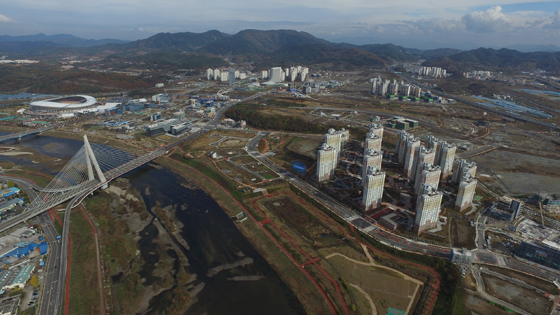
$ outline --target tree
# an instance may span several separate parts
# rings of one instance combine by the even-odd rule
[[[8,181],[8,188],[11,188],[15,186],[15,185],[12,181]]]
[[[30,284],[34,286],[36,289],[39,285],[39,283],[36,275],[33,275],[30,280]]]

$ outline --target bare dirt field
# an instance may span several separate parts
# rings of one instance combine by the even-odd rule
[[[476,162],[478,166],[477,172],[480,177],[481,174],[490,175],[493,179],[489,184],[509,194],[525,194],[538,193],[539,189],[541,193],[560,193],[560,160],[540,157],[525,154],[499,150],[495,150],[485,154],[474,157],[472,160]]]
[[[559,290],[553,283],[549,281],[545,281],[535,277],[519,272],[514,271],[500,267],[487,265],[486,268],[493,271],[500,273],[506,276],[519,279],[530,285],[540,289],[546,292],[554,295],[558,295]]]
[[[510,315],[510,313],[496,306],[491,305],[489,302],[481,298],[477,295],[471,293],[467,291],[463,300],[464,306],[464,310],[463,314],[467,314],[469,315],[474,314],[487,315],[485,314],[500,315]]]
[[[472,249],[476,248],[475,239],[476,231],[474,227],[471,227],[467,221],[452,219],[451,222],[451,235],[452,243],[454,247],[465,247],[468,249]]]
[[[317,150],[321,143],[321,139],[315,138],[293,138],[287,148],[292,151],[309,157],[315,159],[316,157],[315,151]]]
[[[533,314],[547,314],[550,312],[553,302],[549,301],[546,297],[542,295],[509,282],[486,274],[482,274],[483,281],[485,282],[487,292],[499,299],[514,305]]]

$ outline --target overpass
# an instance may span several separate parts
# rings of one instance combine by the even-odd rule
[[[17,133],[7,134],[9,135],[0,136],[0,142],[5,141],[11,139],[20,139],[25,136],[33,134],[39,134],[45,131],[49,130],[54,129],[54,126],[50,125],[50,126],[43,127],[35,129],[28,130]]]

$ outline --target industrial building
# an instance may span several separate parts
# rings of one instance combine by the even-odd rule
[[[335,169],[338,161],[338,152],[335,148],[331,146],[326,143],[323,143],[320,150],[318,152],[317,171],[316,175],[319,182],[325,181],[331,179],[334,174]]]
[[[455,209],[458,211],[462,211],[472,206],[472,202],[475,195],[476,188],[477,184],[477,180],[473,178],[470,174],[466,174],[460,182],[456,200],[455,205]]]
[[[20,193],[20,189],[16,187],[12,187],[10,188],[5,189],[1,191],[0,190],[0,195],[4,198],[8,198],[16,195]]]
[[[372,167],[376,169],[381,169],[382,163],[383,152],[379,150],[367,149],[365,153],[364,158],[362,164],[362,185],[365,185],[367,175],[368,167]]]
[[[423,185],[422,194],[419,196],[416,208],[416,213],[414,226],[413,230],[420,235],[424,230],[434,228],[437,226],[440,210],[442,198],[443,197],[442,193],[438,191],[434,188],[428,185]]]
[[[1,202],[0,203],[0,215],[4,215],[7,211],[9,211],[13,209],[18,205],[24,204],[25,200],[20,198],[15,198],[13,199],[8,200]]]
[[[0,294],[2,294],[6,291],[11,290],[17,287],[17,288],[22,289],[24,288],[25,284],[30,278],[31,273],[32,273],[35,268],[36,267],[32,264],[28,264],[20,269],[19,271],[12,280],[11,276],[7,279],[12,281],[6,281],[6,282],[2,287]]]
[[[362,199],[362,203],[366,212],[367,211],[381,207],[382,200],[385,177],[385,172],[382,172],[380,168],[368,167],[367,172],[366,180],[364,186]]]

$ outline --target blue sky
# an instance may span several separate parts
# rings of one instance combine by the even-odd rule
[[[381,43],[390,42],[410,47],[428,48],[443,47],[470,48],[485,46],[497,47],[518,44],[560,44],[560,1],[542,1],[534,2],[502,0],[492,3],[482,0],[457,0],[453,1],[435,0],[414,1],[410,0],[373,1],[369,0],[308,0],[304,2],[281,0],[252,0],[236,1],[214,0],[98,0],[94,1],[72,0],[20,0],[4,3],[0,9],[0,35],[27,35],[40,33],[51,34],[65,33],[87,38],[113,38],[133,40],[148,37],[159,32],[201,32],[214,29],[231,34],[243,29],[293,29],[307,32],[327,40],[357,43]]]

